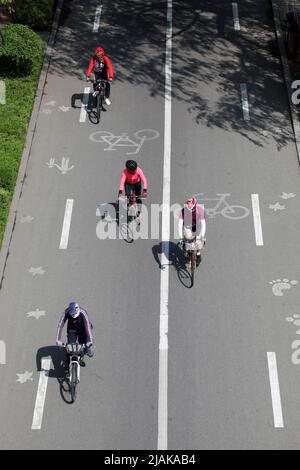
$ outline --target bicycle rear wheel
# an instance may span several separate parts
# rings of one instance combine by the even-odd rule
[[[73,363],[71,366],[70,373],[70,390],[72,403],[74,403],[76,399],[77,393],[77,364]]]

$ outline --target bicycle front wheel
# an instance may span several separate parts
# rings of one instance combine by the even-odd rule
[[[71,366],[70,375],[70,390],[72,403],[74,403],[76,399],[77,391],[76,386],[77,388],[77,364],[73,363]]]

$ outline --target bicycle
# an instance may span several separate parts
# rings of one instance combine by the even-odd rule
[[[145,199],[141,196],[136,196],[135,192],[132,188],[129,196],[125,195],[123,196],[119,196],[119,200],[123,201],[123,206],[126,212],[126,223],[121,226],[126,226],[126,239],[128,243],[132,243],[134,239],[134,223],[138,226],[140,225],[140,208],[138,207],[137,198],[140,200]]]
[[[66,353],[69,358],[69,372],[68,379],[71,397],[72,403],[74,403],[76,399],[77,391],[77,386],[80,381],[80,367],[82,364],[85,351],[85,345],[77,343],[70,343],[65,345],[65,349]]]
[[[192,240],[182,239],[178,244],[182,249],[186,255],[188,259],[187,265],[189,269],[189,272],[191,280],[191,288],[194,284],[194,281],[195,271],[197,267],[197,252],[205,246],[206,239],[201,240],[197,240],[195,236]],[[201,247],[199,243],[199,241],[201,243]]]
[[[101,122],[100,121],[100,118],[103,105],[103,103],[105,100],[105,96],[106,88],[108,80],[104,79],[96,79],[94,82],[94,91],[93,96],[96,96],[97,103],[96,106],[96,111],[97,123]]]

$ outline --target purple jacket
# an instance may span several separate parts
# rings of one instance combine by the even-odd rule
[[[80,308],[80,312],[78,317],[76,318],[71,317],[68,313],[64,312],[59,322],[57,330],[56,341],[61,341],[64,325],[68,319],[67,329],[68,333],[71,330],[76,331],[78,335],[84,335],[86,338],[86,343],[93,343],[92,329],[92,325],[87,313],[84,309]]]

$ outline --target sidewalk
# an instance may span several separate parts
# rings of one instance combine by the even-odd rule
[[[295,90],[292,86],[293,81],[297,79],[300,80],[300,61],[298,67],[294,65],[295,61],[288,60],[287,47],[287,37],[285,28],[287,17],[287,13],[290,12],[300,13],[300,0],[285,0],[284,2],[281,0],[271,0],[274,17],[274,22],[283,71],[288,97],[293,128],[295,136],[295,142],[298,156],[299,166],[300,164],[300,107],[292,103],[292,94]],[[297,75],[297,70],[299,70],[298,78]]]

